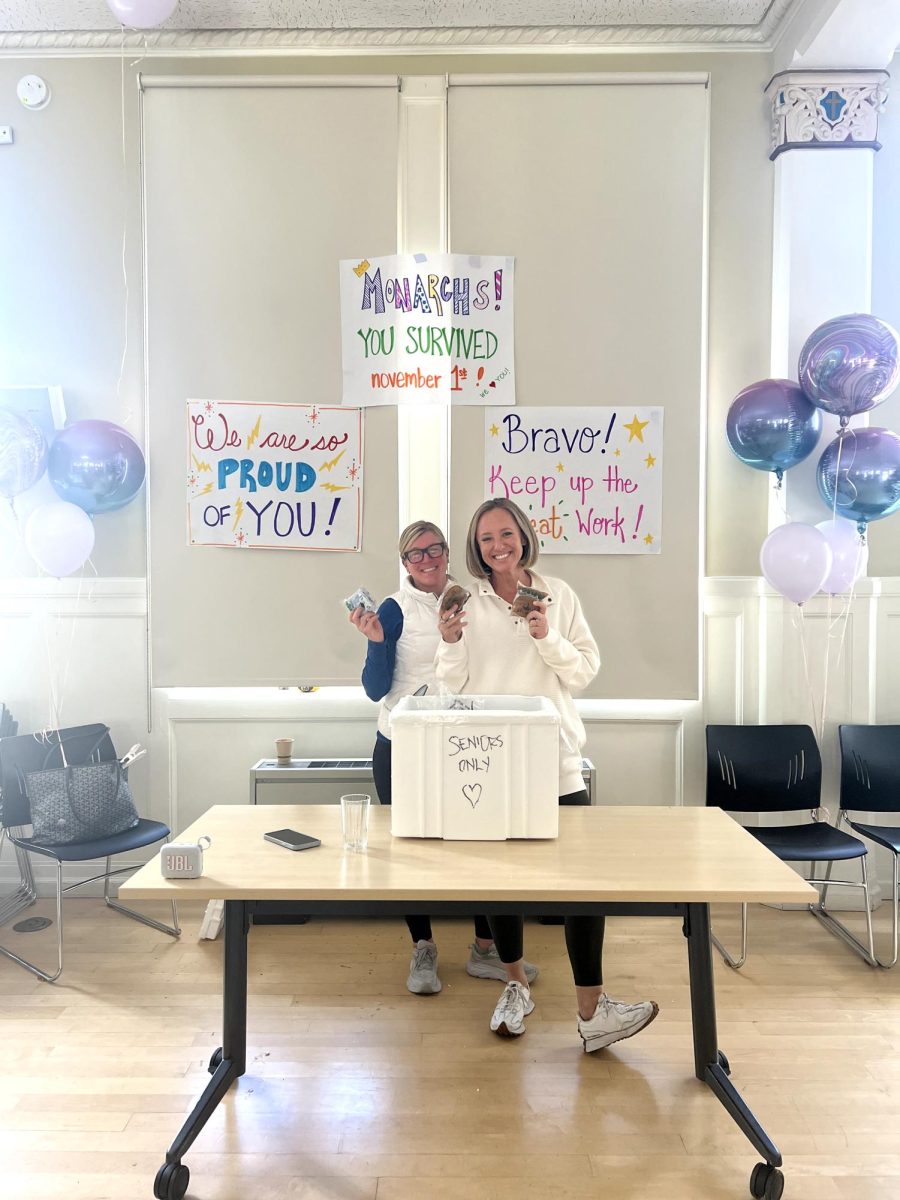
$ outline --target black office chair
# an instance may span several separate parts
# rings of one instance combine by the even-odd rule
[[[893,967],[898,961],[898,907],[900,903],[900,825],[867,824],[851,818],[850,813],[900,813],[900,725],[846,725],[839,726],[841,753],[841,767],[840,816],[853,830],[890,852],[893,860],[893,919],[893,955],[890,962],[876,961],[886,969]]]
[[[172,903],[172,926],[166,925],[124,906],[110,897],[109,878],[135,869],[127,867],[111,870],[110,860],[115,855],[135,850],[169,838],[171,830],[160,822],[140,819],[136,826],[114,835],[93,840],[56,845],[36,842],[22,832],[32,822],[28,800],[21,782],[26,772],[64,765],[63,752],[69,766],[94,761],[114,761],[117,755],[105,725],[95,724],[54,731],[49,734],[20,735],[0,739],[0,827],[16,850],[54,860],[56,867],[57,970],[51,974],[0,944],[0,953],[49,983],[55,981],[63,970],[63,896],[70,891],[100,879],[104,879],[104,899],[107,906],[173,937],[180,936],[176,903]],[[81,862],[102,858],[106,860],[105,872],[63,887],[62,870],[64,862]]]
[[[28,855],[17,847],[13,847],[20,875],[20,882],[9,895],[0,900],[0,925],[6,924],[19,912],[33,903],[37,897],[36,889]],[[18,724],[5,704],[0,703],[0,739],[16,735],[18,728]],[[6,836],[6,829],[0,824],[0,857],[2,857],[3,844]],[[2,805],[2,787],[0,787],[0,805]]]
[[[824,890],[817,904],[809,905],[809,911],[832,932],[844,940],[871,965],[876,966],[867,873],[867,848],[860,840],[829,824],[827,811],[820,808],[821,782],[821,757],[812,729],[805,725],[776,725],[754,726],[708,725],[707,730],[707,804],[733,812],[787,813],[808,808],[813,821],[795,825],[748,828],[748,832],[784,862],[810,862],[810,874],[806,880]],[[825,895],[829,887],[859,888],[863,891],[869,943],[869,951],[825,906]],[[712,940],[728,965],[738,970],[747,957],[747,903],[742,904],[741,955],[736,960],[714,936]],[[830,880],[833,862],[860,859],[862,883]],[[826,879],[814,877],[817,863],[827,863]]]

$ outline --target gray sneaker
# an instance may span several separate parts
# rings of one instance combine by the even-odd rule
[[[434,944],[420,939],[416,944],[410,964],[410,971],[407,981],[407,989],[414,994],[438,994],[442,989],[442,984],[437,973],[437,950]]]
[[[652,1022],[658,1014],[658,1004],[650,1001],[629,1004],[613,1001],[605,994],[600,997],[594,1014],[588,1021],[578,1017],[578,1031],[584,1043],[584,1051],[588,1053],[608,1046],[618,1041],[632,1037]]]
[[[491,1030],[499,1035],[512,1037],[519,1036],[525,1032],[524,1018],[534,1010],[534,1003],[531,999],[529,989],[520,983],[515,981],[507,984],[495,1008],[490,1024]]]
[[[466,973],[476,978],[497,980],[504,983],[508,980],[506,970],[493,943],[487,950],[482,951],[475,942],[470,945],[470,954],[466,964]],[[539,975],[538,967],[524,960],[524,970],[529,986]]]

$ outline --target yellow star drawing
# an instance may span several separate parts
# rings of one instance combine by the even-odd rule
[[[640,422],[635,414],[631,423],[622,426],[629,431],[629,443],[635,438],[643,443],[643,436],[642,431],[649,423],[649,421]]]
[[[614,452],[614,456],[616,456],[617,457],[621,455],[621,451],[618,447]]]
[[[492,437],[498,436],[499,430],[498,426],[495,424],[490,427],[490,433]]]
[[[651,468],[655,466],[656,458],[651,454],[649,452],[645,459],[645,461],[647,468]]]
[[[557,464],[556,468],[557,472],[562,473],[564,470],[564,464],[561,462]]]
[[[652,544],[654,540],[653,535],[648,533],[644,538],[644,542],[648,545]]]

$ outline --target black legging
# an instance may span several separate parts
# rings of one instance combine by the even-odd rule
[[[566,945],[576,987],[598,986],[602,984],[602,951],[605,928],[605,916],[565,916]],[[501,962],[512,963],[522,958],[524,953],[523,933],[524,921],[521,916],[490,916],[489,922]],[[582,790],[559,797],[560,806],[586,806],[591,803],[586,791]]]
[[[376,791],[381,805],[390,805],[392,801],[391,774],[391,742],[378,737],[373,752],[373,774]],[[431,940],[432,932],[430,916],[408,915],[405,919],[411,936],[414,942],[421,940]],[[475,937],[489,941],[492,937],[491,927],[487,917],[477,915],[474,919]]]

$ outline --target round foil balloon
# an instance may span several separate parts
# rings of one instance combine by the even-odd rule
[[[849,431],[833,440],[822,453],[817,468],[817,484],[820,495],[830,510],[863,526],[868,522],[884,518],[900,508],[900,436],[887,429],[871,427]]]
[[[894,328],[875,317],[864,313],[837,317],[827,321],[814,330],[803,346],[799,361],[799,379],[804,392],[815,405],[832,414],[845,418],[870,410],[883,401],[894,389],[900,379],[900,340]]]
[[[24,536],[26,548],[36,563],[51,576],[62,578],[79,569],[90,555],[94,545],[95,532],[93,523],[88,515],[79,507],[70,503],[58,501],[34,509],[25,523]]]
[[[144,482],[145,464],[141,449],[127,431],[113,423],[101,420],[82,420],[61,431],[54,440],[48,459],[48,474],[57,493],[62,499],[76,504],[88,513],[101,513],[120,508],[132,500]]]
[[[796,383],[782,379],[767,379],[750,385],[739,393],[730,406],[726,421],[726,432],[731,449],[742,462],[756,469],[776,472],[780,480],[783,472],[806,458],[816,446],[822,429],[821,414]]]
[[[44,472],[47,459],[47,446],[42,431],[30,421],[9,409],[0,408],[0,494],[11,499],[33,486]]]
[[[824,592],[834,595],[850,590],[857,580],[866,573],[868,558],[868,547],[854,522],[840,517],[817,523],[816,528],[822,533],[832,552],[832,566],[822,588]]]
[[[832,553],[822,533],[814,526],[792,521],[773,530],[763,543],[760,554],[760,564],[763,575],[772,587],[788,599],[801,605],[818,592],[828,576],[831,567]]]
[[[177,4],[177,0],[107,0],[108,5],[114,15],[121,24],[128,27],[141,29],[152,28],[160,24],[171,16]]]

